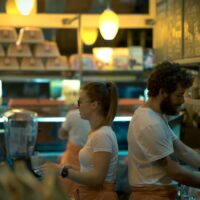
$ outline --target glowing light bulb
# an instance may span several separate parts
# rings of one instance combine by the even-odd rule
[[[6,5],[6,13],[9,14],[20,14],[19,11],[16,6],[15,0],[7,0]]]
[[[84,44],[89,45],[90,45],[94,44],[97,38],[98,34],[98,30],[95,28],[81,28],[81,38]]]
[[[106,9],[100,16],[99,21],[99,26],[100,32],[102,36],[105,40],[110,40],[114,39],[118,31],[119,27],[119,20],[117,14],[110,9]]]
[[[33,9],[35,5],[36,1],[35,3],[35,0],[15,0],[16,5],[19,11],[22,15],[29,15]]]
[[[103,62],[104,63],[111,63],[112,61],[112,56],[113,52],[112,48],[106,47],[102,48],[94,48],[93,51],[95,58]]]

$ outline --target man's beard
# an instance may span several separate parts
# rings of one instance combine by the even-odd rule
[[[163,100],[160,105],[160,108],[163,114],[170,115],[177,115],[179,110],[179,107],[182,105],[178,104],[180,105],[174,104],[172,102],[170,96],[169,96],[164,99]]]

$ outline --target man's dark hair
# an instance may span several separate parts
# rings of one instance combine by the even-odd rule
[[[147,85],[148,93],[148,95],[154,97],[158,95],[159,91],[161,88],[165,90],[166,92],[170,94],[176,90],[178,84],[184,88],[186,89],[192,86],[193,79],[191,74],[187,73],[187,71],[181,67],[178,63],[171,63],[166,61],[162,63],[157,65],[152,72],[149,77]]]

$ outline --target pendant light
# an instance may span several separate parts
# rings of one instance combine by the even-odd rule
[[[19,11],[16,6],[15,0],[7,0],[6,3],[6,13],[9,14],[20,14]]]
[[[109,8],[108,8],[100,15],[99,20],[99,26],[100,32],[102,36],[105,40],[110,40],[114,39],[118,31],[119,27],[119,20],[117,14]]]
[[[36,0],[15,0],[16,5],[21,15],[29,15],[33,13],[34,12],[36,12]]]
[[[94,44],[97,38],[98,34],[98,30],[95,28],[90,28],[82,27],[81,30],[81,38],[84,44],[89,45],[90,45]]]

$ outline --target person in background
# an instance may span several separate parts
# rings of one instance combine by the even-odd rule
[[[115,84],[111,82],[106,83],[94,82],[84,84],[81,88],[79,95],[78,105],[81,117],[84,119],[89,121],[91,128],[91,132],[89,133],[87,142],[84,146],[79,152],[80,166],[80,170],[78,170],[66,165],[65,166],[53,163],[49,164],[44,164],[42,167],[44,174],[48,173],[48,167],[49,165],[57,171],[63,178],[67,178],[80,184],[78,188],[75,193],[75,200],[116,200],[118,199],[117,195],[114,190],[115,186],[116,175],[118,159],[118,147],[117,140],[116,136],[111,127],[111,125],[116,114],[118,105],[118,98],[117,89]]]
[[[200,154],[199,154],[179,140],[175,134],[169,126],[165,116],[168,115],[178,115],[179,108],[184,101],[184,94],[187,88],[191,86],[193,81],[191,75],[189,74],[176,63],[164,62],[155,67],[148,80],[148,84],[147,86],[149,99],[140,107],[136,110],[129,125],[128,136],[128,160],[129,182],[132,187],[132,193],[130,199],[133,200],[171,200],[175,199],[177,194],[176,187],[177,182],[190,186],[200,188],[200,172],[196,170],[193,171],[179,164],[178,159],[195,168],[197,170],[200,166]]]
[[[60,164],[64,166],[64,165],[68,165],[78,169],[80,169],[80,165],[78,155],[80,150],[85,144],[87,140],[88,134],[91,128],[88,120],[85,120],[81,118],[80,113],[78,109],[74,110],[72,110],[67,113],[66,118],[66,119],[59,130],[58,135],[60,139],[66,139],[67,141],[66,149],[64,153],[60,159]],[[75,182],[68,179],[61,179],[62,184],[63,182],[64,189],[66,193],[69,197],[73,197],[73,191],[77,188],[77,184]]]

